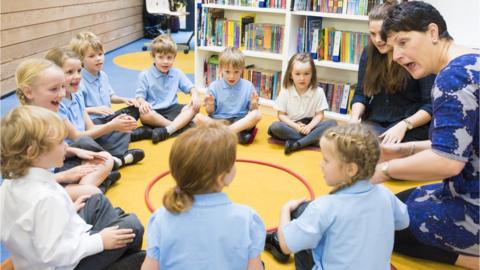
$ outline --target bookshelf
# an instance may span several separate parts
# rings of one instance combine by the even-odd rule
[[[346,12],[338,13],[293,10],[293,0],[286,0],[285,4],[287,8],[264,8],[248,6],[230,5],[222,4],[230,0],[222,1],[218,1],[214,4],[210,3],[202,3],[202,0],[196,0],[197,5],[196,12],[196,23],[195,28],[197,40],[199,39],[198,33],[200,20],[199,19],[199,10],[205,11],[203,8],[219,10],[223,12],[225,19],[236,21],[240,21],[242,16],[253,13],[256,14],[254,23],[275,24],[283,25],[283,38],[281,41],[281,52],[276,53],[272,52],[249,50],[241,48],[245,56],[246,65],[254,65],[256,68],[277,71],[285,71],[287,67],[289,58],[297,52],[297,36],[303,21],[308,17],[322,18],[322,27],[333,27],[338,30],[368,33],[368,16],[347,14]],[[358,64],[350,63],[337,62],[325,60],[314,60],[317,71],[317,75],[320,80],[339,81],[346,82],[353,85],[357,80]],[[204,63],[213,55],[217,55],[223,50],[224,46],[213,46],[210,44],[201,44],[197,43],[195,47],[195,85],[201,92],[205,92],[207,88],[205,84]],[[327,118],[339,121],[348,121],[349,115],[329,111],[324,114]],[[259,104],[269,107],[273,107],[275,101],[261,98]],[[216,2],[211,0],[210,1],[204,0],[203,2]],[[349,0],[342,0],[346,3]]]

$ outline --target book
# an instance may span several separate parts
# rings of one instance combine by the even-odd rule
[[[246,36],[245,37],[246,26],[249,24],[254,23],[256,15],[255,13],[245,13],[240,15],[241,34],[240,36],[241,40],[240,46],[243,48],[244,46],[245,48]]]

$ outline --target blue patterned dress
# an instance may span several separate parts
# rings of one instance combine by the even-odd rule
[[[480,200],[479,195],[479,99],[480,75],[480,54],[468,54],[453,59],[437,76],[432,90],[433,110],[433,125],[431,131],[432,150],[439,155],[455,160],[466,162],[464,168],[458,175],[445,179],[442,183],[423,186],[414,190],[407,201],[410,218],[410,229],[417,239],[425,244],[457,253],[479,255],[479,238],[480,234],[479,215]]]

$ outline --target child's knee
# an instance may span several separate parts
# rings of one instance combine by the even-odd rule
[[[211,121],[210,117],[206,116],[202,114],[196,114],[193,119],[192,121],[197,125],[203,124],[207,123]]]
[[[261,120],[262,116],[261,112],[257,109],[257,110],[252,111],[253,115],[253,120],[256,124],[257,123]]]

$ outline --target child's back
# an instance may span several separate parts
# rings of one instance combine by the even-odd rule
[[[160,269],[233,269],[246,270],[249,258],[254,254],[260,254],[263,250],[263,241],[258,241],[265,238],[265,227],[257,214],[249,207],[231,202],[225,193],[218,192],[194,196],[194,202],[191,209],[180,214],[174,214],[163,208],[158,210],[151,219],[148,225],[148,239],[149,247],[148,252],[158,253],[160,264]]]
[[[321,197],[311,202],[299,218],[286,225],[284,229],[286,241],[290,250],[297,250],[297,241],[308,241],[313,254],[314,260],[321,262],[323,269],[347,269],[355,266],[359,269],[390,269],[390,257],[393,247],[394,230],[408,226],[408,218],[404,216],[406,209],[390,191],[381,185],[374,185],[366,180],[361,180],[349,187],[344,188],[331,195]],[[316,224],[316,226],[305,227],[306,224]],[[294,237],[290,234],[291,230],[296,232]]]

